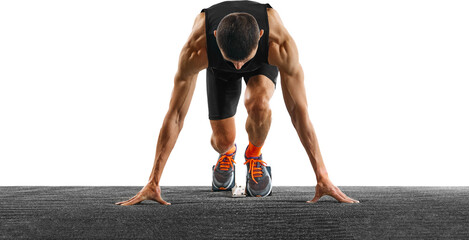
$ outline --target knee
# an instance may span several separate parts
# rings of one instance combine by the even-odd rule
[[[260,120],[264,119],[269,116],[270,116],[271,112],[270,106],[269,103],[269,99],[265,97],[260,96],[258,97],[253,97],[245,100],[245,106],[250,117],[256,120]]]
[[[215,148],[221,152],[225,152],[227,151],[234,145],[235,141],[235,134],[219,134],[213,133],[211,138],[212,144]]]

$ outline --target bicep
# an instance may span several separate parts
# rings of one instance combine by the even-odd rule
[[[186,45],[181,52],[179,59],[178,68],[174,78],[174,85],[169,108],[168,114],[171,116],[177,116],[179,120],[184,118],[188,110],[195,88],[198,74],[205,66],[204,56],[200,54],[201,50],[199,50],[189,47]]]
[[[286,32],[285,33],[284,40],[279,42],[279,44],[273,44],[274,48],[270,57],[274,64],[279,68],[281,79],[281,83],[283,95],[287,108],[290,113],[294,110],[307,107],[307,103],[304,82],[304,75],[302,67],[299,61],[298,49],[292,37]]]

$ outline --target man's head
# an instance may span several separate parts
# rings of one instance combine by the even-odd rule
[[[233,63],[238,70],[248,61],[254,57],[257,51],[259,40],[263,34],[263,30],[260,30],[256,19],[248,13],[236,12],[237,13],[232,13],[224,17],[220,22],[217,29],[214,33],[216,37],[217,43],[221,51],[224,58],[229,61],[233,62]]]

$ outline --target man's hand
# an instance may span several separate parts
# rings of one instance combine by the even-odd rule
[[[156,183],[149,182],[146,186],[139,191],[136,195],[128,200],[116,203],[118,205],[127,206],[137,204],[145,200],[152,200],[157,202],[163,205],[171,205],[171,203],[167,202],[166,201],[162,199],[160,186],[155,184]]]
[[[328,179],[323,181],[319,181],[316,186],[316,190],[315,195],[313,199],[309,201],[306,202],[311,203],[316,203],[322,196],[327,195],[331,196],[340,202],[345,203],[358,203],[360,202],[347,196],[337,187],[333,185],[331,181]]]

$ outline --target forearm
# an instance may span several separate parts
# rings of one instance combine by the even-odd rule
[[[194,74],[185,78],[180,77],[181,73],[177,72],[175,79],[175,83],[170,102],[169,108],[162,125],[157,142],[154,162],[151,174],[150,175],[149,181],[159,185],[162,173],[170,154],[174,147],[180,132],[182,129],[184,120],[189,108],[195,87],[195,82],[197,78],[197,74]]]
[[[306,109],[297,109],[292,112],[292,122],[297,132],[301,142],[306,151],[316,175],[316,178],[318,182],[329,177],[321,154],[316,134],[313,126],[310,119],[309,120],[309,115]]]
[[[149,181],[159,185],[161,177],[163,170],[171,152],[174,147],[180,132],[183,126],[183,119],[180,119],[177,117],[172,116],[168,113],[164,121],[160,131],[157,143],[155,157],[153,166],[152,171],[150,175]]]

